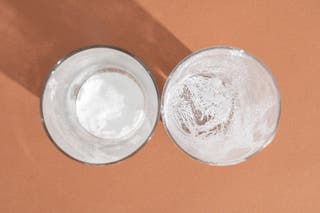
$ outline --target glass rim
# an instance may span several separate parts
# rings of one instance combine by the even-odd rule
[[[79,48],[74,50],[67,54],[55,63],[50,70],[47,79],[43,83],[40,96],[40,117],[42,126],[45,130],[46,134],[54,146],[63,154],[69,158],[79,163],[91,166],[105,166],[115,164],[123,161],[133,156],[147,144],[153,136],[160,118],[161,102],[161,98],[158,87],[157,83],[152,73],[146,64],[139,58],[135,55],[125,49],[110,45],[103,45],[97,44],[99,45],[92,45]],[[115,161],[104,163],[93,163],[84,161],[76,158],[72,156],[62,149],[56,142],[51,135],[46,125],[46,122],[44,118],[43,106],[44,94],[48,83],[55,71],[63,62],[75,55],[81,52],[92,49],[96,49],[97,48],[110,49],[119,51],[126,54],[131,57],[139,63],[143,68],[145,72],[149,75],[151,79],[157,95],[157,115],[156,119],[148,136],[144,142],[131,153]]]
[[[240,48],[229,46],[221,46],[213,46],[201,49],[194,52],[185,57],[181,60],[177,64],[172,70],[166,80],[162,91],[161,100],[161,110],[160,108],[161,119],[166,132],[179,150],[186,154],[190,158],[198,161],[207,165],[216,166],[229,166],[241,163],[246,161],[260,152],[272,142],[279,127],[280,120],[281,114],[281,100],[280,91],[276,81],[273,75],[264,63],[255,56]],[[169,129],[164,115],[165,113],[163,109],[164,107],[164,99],[167,89],[169,83],[172,77],[180,66],[189,59],[199,54],[207,51],[216,50],[216,49],[237,51],[242,54],[245,55],[254,60],[263,67],[263,70],[267,72],[271,78],[274,85],[276,89],[279,106],[276,125],[270,137],[264,142],[262,146],[255,150],[244,158],[238,160],[234,160],[223,162],[213,162],[204,160],[192,155],[183,149],[174,138],[171,133]]]

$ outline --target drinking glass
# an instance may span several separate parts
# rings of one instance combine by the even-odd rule
[[[148,69],[138,58],[124,50],[115,47],[105,46],[93,46],[75,51],[58,62],[53,69],[45,85],[41,100],[41,113],[44,126],[53,143],[66,155],[78,161],[89,164],[98,165],[108,164],[120,161],[131,156],[149,140],[155,129],[158,119],[160,106],[159,95],[156,83]]]
[[[194,159],[213,165],[230,165],[239,163],[244,161],[267,146],[272,141],[278,126],[280,114],[280,95],[276,82],[271,73],[264,64],[255,57],[243,50],[229,47],[213,47],[193,53],[181,61],[174,69],[166,82],[162,96],[161,113],[164,126],[169,135],[178,147]]]

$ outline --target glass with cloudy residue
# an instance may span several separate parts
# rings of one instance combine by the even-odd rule
[[[179,148],[195,159],[214,165],[229,165],[242,162],[262,149],[272,141],[278,125],[280,113],[280,95],[275,81],[268,69],[254,57],[242,50],[228,47],[213,47],[192,54],[179,63],[170,75],[165,86],[162,98],[162,119],[168,133]]]
[[[130,156],[149,140],[158,120],[159,110],[159,97],[157,88],[151,74],[142,62],[130,54],[117,48],[102,46],[96,46],[77,51],[60,61],[54,68],[46,84],[42,97],[41,106],[43,122],[49,136],[59,149],[72,158],[85,163],[99,165],[117,162]]]

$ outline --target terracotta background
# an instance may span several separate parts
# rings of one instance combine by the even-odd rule
[[[0,192],[0,212],[176,212],[308,212],[320,212],[320,142],[319,138],[320,76],[320,0],[262,0],[223,1],[203,0],[140,0],[136,1],[70,0],[39,1],[9,0],[0,0]],[[179,60],[193,51],[216,45],[228,45],[242,48],[257,56],[270,68],[278,82],[282,98],[282,114],[279,129],[273,143],[262,152],[245,163],[228,167],[214,167],[203,164],[189,158],[175,147],[169,139],[160,122],[152,140],[136,155],[120,163],[103,167],[91,167],[76,162],[63,155],[52,145],[41,126],[39,112],[39,100],[40,88],[50,69],[56,61],[74,49],[93,44],[107,44],[119,46],[132,52],[142,59],[151,68],[161,88],[167,75]]]

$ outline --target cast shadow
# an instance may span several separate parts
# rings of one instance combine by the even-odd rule
[[[89,1],[85,0],[62,0],[48,1],[36,0],[32,1],[10,0],[0,2],[0,37],[1,41],[0,56],[0,70],[23,86],[34,94],[40,96],[43,84],[46,79],[53,65],[60,59],[73,50],[83,47],[99,44],[117,46],[127,50],[141,59],[150,69],[155,77],[161,92],[168,75],[177,63],[191,52],[188,48],[183,45],[178,39],[135,2],[127,0],[117,0],[107,1],[93,0]]]

